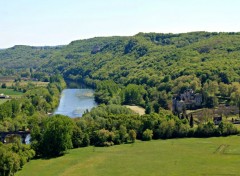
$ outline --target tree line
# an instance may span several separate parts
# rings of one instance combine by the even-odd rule
[[[50,157],[62,155],[69,149],[73,148],[84,147],[89,145],[98,146],[108,146],[117,145],[125,143],[133,143],[137,140],[142,140],[146,141],[154,139],[163,139],[189,137],[202,137],[225,136],[238,134],[237,128],[232,124],[228,122],[222,122],[217,126],[211,121],[194,126],[190,119],[184,118],[182,119],[175,116],[169,111],[165,110],[157,114],[157,113],[146,114],[141,116],[133,112],[128,108],[118,105],[105,105],[103,104],[94,108],[89,112],[85,113],[82,118],[71,119],[68,117],[61,115],[57,115],[45,119],[34,127],[31,134],[32,138],[31,146],[36,152],[37,156],[44,157]]]

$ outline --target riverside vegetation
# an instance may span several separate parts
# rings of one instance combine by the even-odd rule
[[[0,105],[0,131],[10,131],[30,129],[32,138],[31,147],[35,152],[35,157],[54,157],[64,154],[68,149],[82,147],[90,145],[99,146],[110,146],[125,143],[134,143],[136,139],[143,140],[176,138],[183,137],[201,137],[224,136],[238,133],[236,127],[227,121],[223,121],[217,127],[212,121],[212,117],[206,117],[204,121],[194,121],[185,117],[181,118],[174,115],[169,111],[173,95],[180,93],[190,88],[203,94],[203,107],[210,108],[216,106],[220,103],[236,106],[240,106],[240,71],[240,47],[240,33],[218,33],[196,32],[183,34],[172,34],[140,33],[132,37],[117,37],[95,38],[87,40],[75,41],[66,46],[52,47],[38,47],[18,46],[0,51],[0,62],[2,66],[0,73],[2,77],[15,76],[15,83],[11,87],[20,91],[24,90],[25,94],[20,99],[8,101]],[[63,78],[83,83],[96,89],[95,97],[97,102],[101,105],[84,114],[82,118],[71,119],[60,115],[49,117],[46,114],[56,108],[61,90],[66,86]],[[17,151],[5,145],[9,152],[19,156],[18,159],[14,159],[10,162],[6,162],[6,152],[1,152],[1,162],[9,163],[0,168],[2,175],[10,175],[15,173],[25,162],[20,165],[16,164],[21,158]],[[51,82],[45,87],[37,87],[33,85],[26,85],[23,89],[18,83],[25,78]],[[137,105],[146,108],[146,114],[141,116],[121,105]],[[29,155],[29,160],[34,155]]]

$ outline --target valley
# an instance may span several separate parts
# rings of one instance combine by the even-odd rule
[[[74,41],[67,45],[52,47],[34,47],[21,45],[6,49],[0,50],[0,93],[11,96],[11,101],[0,100],[0,132],[31,131],[31,144],[26,146],[12,137],[14,143],[4,144],[0,143],[1,163],[8,163],[8,167],[0,168],[0,175],[6,175],[11,174],[26,175],[34,173],[38,175],[79,175],[79,171],[83,175],[128,175],[183,175],[236,174],[238,149],[240,94],[240,33],[194,32],[177,34],[149,33],[139,33],[133,36],[125,37],[99,37],[83,40]]]

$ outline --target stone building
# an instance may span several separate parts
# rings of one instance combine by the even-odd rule
[[[193,93],[195,92],[191,89],[188,89],[184,91],[184,93],[178,95],[174,97],[173,96],[172,105],[172,111],[176,113],[181,113],[185,110],[190,109],[196,109],[201,107],[203,101],[202,94],[198,93]]]

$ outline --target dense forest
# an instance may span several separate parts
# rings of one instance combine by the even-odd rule
[[[71,42],[69,45],[56,47],[40,47],[18,46],[4,50],[0,50],[0,65],[5,66],[1,70],[1,75],[14,75],[30,76],[39,80],[48,81],[47,76],[54,74],[61,74],[64,78],[87,84],[96,89],[96,99],[99,103],[112,104],[135,104],[147,108],[147,112],[159,112],[159,108],[171,109],[171,100],[174,95],[182,93],[187,89],[203,94],[203,107],[213,107],[221,103],[232,105],[237,105],[239,100],[240,83],[240,33],[223,33],[191,32],[193,33],[174,34],[140,33],[131,37],[102,37],[76,41]]]
[[[202,96],[201,108],[212,108],[221,104],[225,106],[240,106],[240,33],[223,33],[193,32],[192,33],[176,34],[141,33],[130,37],[103,37],[74,41],[65,46],[47,47],[16,46],[8,49],[0,50],[0,77],[5,78],[9,77],[14,78],[14,83],[10,88],[24,93],[21,98],[8,101],[0,105],[0,131],[31,130],[31,148],[23,145],[17,141],[13,144],[0,145],[0,162],[7,163],[3,168],[0,164],[0,175],[11,175],[21,168],[31,157],[54,157],[64,154],[67,149],[91,145],[98,146],[108,146],[133,142],[137,139],[141,140],[162,139],[182,137],[200,137],[223,136],[239,133],[237,129],[231,122],[223,121],[216,126],[210,117],[197,121],[183,112],[172,114],[172,99],[190,89]],[[82,83],[95,89],[95,98],[99,106],[84,114],[82,118],[71,119],[61,115],[51,116],[47,115],[58,105],[61,91],[66,87],[66,80]],[[40,87],[28,84],[23,87],[18,83],[22,80],[31,80],[49,82],[46,87]],[[146,114],[141,116],[121,105],[137,105],[145,108]],[[13,159],[9,161],[9,155],[14,155]],[[1,83],[1,87],[8,87]]]

